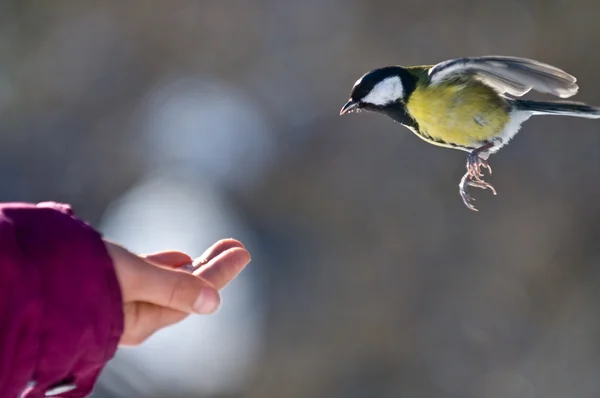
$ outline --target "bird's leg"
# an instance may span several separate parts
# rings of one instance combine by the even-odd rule
[[[470,152],[467,159],[467,171],[460,181],[459,187],[459,191],[464,203],[470,210],[477,211],[472,202],[476,201],[467,193],[466,186],[471,186],[483,189],[490,189],[495,196],[497,193],[493,186],[482,179],[483,175],[481,168],[487,168],[491,172],[491,168],[486,159],[479,157],[480,153],[489,149],[493,146],[493,143],[489,143]]]

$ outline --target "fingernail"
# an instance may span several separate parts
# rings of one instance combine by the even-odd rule
[[[219,299],[218,294],[215,289],[209,288],[202,288],[193,306],[194,311],[199,314],[209,314],[215,312],[219,305]]]

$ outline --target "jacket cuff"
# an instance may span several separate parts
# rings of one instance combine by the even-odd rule
[[[59,391],[61,397],[70,398],[84,397],[90,394],[97,379],[104,366],[115,354],[124,327],[121,291],[114,267],[101,235],[85,222],[75,216],[69,205],[50,202],[46,202],[35,205],[14,204],[0,207],[2,214],[10,220],[14,226],[16,239],[21,250],[23,267],[29,271],[29,281],[36,281],[29,288],[38,289],[37,297],[41,305],[36,305],[41,308],[38,333],[28,333],[28,341],[18,341],[31,351],[31,347],[36,347],[27,398],[36,398]]]

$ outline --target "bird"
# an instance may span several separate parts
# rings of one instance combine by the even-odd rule
[[[519,131],[522,124],[534,115],[559,115],[595,119],[600,118],[600,108],[583,103],[563,100],[576,94],[579,88],[575,77],[557,67],[531,59],[509,56],[491,55],[485,56],[454,58],[432,65],[408,66],[391,65],[370,70],[358,79],[352,88],[349,99],[340,110],[340,115],[356,112],[367,111],[385,115],[404,126],[426,142],[434,145],[468,152],[465,173],[459,184],[459,192],[463,202],[469,210],[478,211],[474,204],[475,199],[466,191],[469,186],[489,190],[496,196],[496,189],[483,178],[485,169],[491,175],[489,156],[504,147]],[[561,98],[561,100],[543,101],[526,100],[520,98],[532,90]]]

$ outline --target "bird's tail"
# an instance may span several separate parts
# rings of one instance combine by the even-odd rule
[[[591,106],[583,103],[567,101],[549,101],[545,102],[526,100],[514,100],[514,103],[517,109],[530,112],[534,115],[560,115],[595,119],[600,117],[600,107]]]

